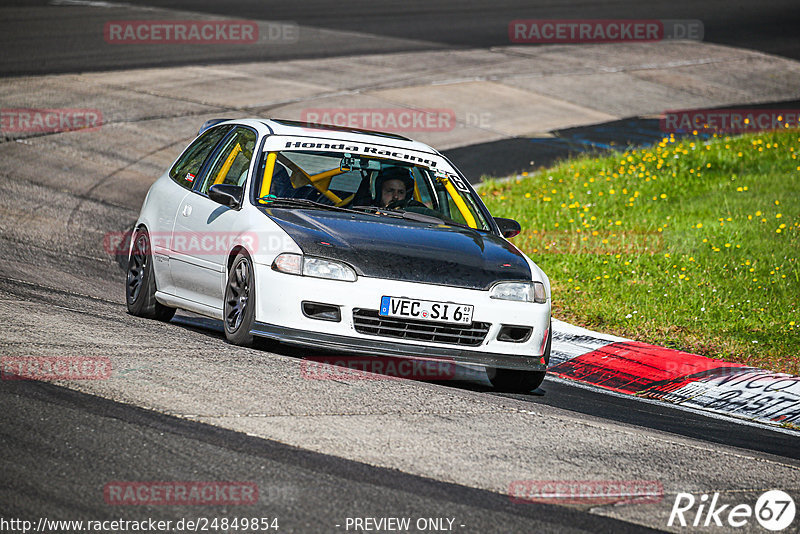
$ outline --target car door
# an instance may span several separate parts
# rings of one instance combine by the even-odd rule
[[[199,174],[204,164],[219,143],[233,127],[229,125],[211,128],[201,134],[183,151],[168,172],[170,180],[158,180],[149,193],[147,202],[155,215],[149,229],[153,253],[156,284],[160,291],[170,294],[176,294],[170,271],[169,262],[172,253],[170,240],[178,208],[185,197],[190,194],[194,186],[195,177]]]
[[[208,197],[208,189],[214,184],[231,184],[245,186],[254,156],[257,133],[248,127],[236,127],[223,141],[203,170],[203,174],[191,193],[184,198],[178,208],[172,236],[173,255],[170,261],[170,269],[178,296],[211,308],[222,310],[223,287],[226,281],[227,256],[240,232],[237,223],[241,212],[215,202]]]

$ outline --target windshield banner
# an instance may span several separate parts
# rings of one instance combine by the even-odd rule
[[[279,147],[271,143],[272,147],[267,147],[266,150],[306,150],[339,152],[387,158],[419,164],[435,169],[441,165],[441,160],[433,154],[427,154],[423,152],[410,151],[394,147],[378,146],[348,141],[313,138],[310,142],[307,138],[300,138],[284,137]]]

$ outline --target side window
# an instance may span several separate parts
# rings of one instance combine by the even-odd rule
[[[218,153],[215,160],[206,176],[200,192],[207,194],[208,190],[212,185],[221,184],[230,184],[242,186],[246,181],[251,160],[254,152],[257,134],[252,130],[245,128],[237,128],[234,133],[225,143],[224,147]]]
[[[187,189],[191,189],[195,178],[199,172],[204,162],[214,148],[230,129],[229,125],[212,128],[205,132],[190,145],[174,165],[170,171],[170,177],[178,184]]]
[[[459,197],[464,201],[461,208],[448,193],[447,198],[450,219],[457,223],[485,230],[488,226],[483,216],[476,206],[473,200],[468,193],[464,193]]]
[[[449,216],[451,220],[455,222],[460,224],[467,225],[467,221],[452,198],[448,194],[448,210],[450,214]]]

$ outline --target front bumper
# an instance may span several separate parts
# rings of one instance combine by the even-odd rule
[[[253,335],[272,339],[290,344],[328,350],[382,356],[389,356],[423,360],[445,361],[462,364],[467,364],[525,371],[545,371],[548,365],[540,363],[540,358],[522,358],[518,356],[497,354],[442,346],[432,346],[414,345],[389,341],[381,341],[321,333],[256,322],[250,332]]]
[[[255,263],[256,309],[253,334],[293,344],[330,350],[431,360],[446,360],[488,367],[538,371],[545,370],[547,362],[542,363],[550,323],[550,303],[540,304],[491,299],[487,291],[392,280],[361,277],[354,283],[291,275],[273,271],[269,265]],[[371,310],[377,312],[382,296],[389,296],[474,305],[473,324],[480,323],[488,324],[488,333],[478,343],[462,344],[428,340],[374,334],[357,327],[354,310]],[[341,316],[341,321],[316,320],[304,315],[300,305],[303,301],[338,306]],[[530,337],[518,342],[509,342],[498,338],[502,327],[511,325],[531,327]]]

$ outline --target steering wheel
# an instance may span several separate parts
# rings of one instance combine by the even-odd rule
[[[406,207],[408,203],[407,199],[399,199],[397,200],[391,201],[388,205],[387,203],[386,209],[402,209]]]

